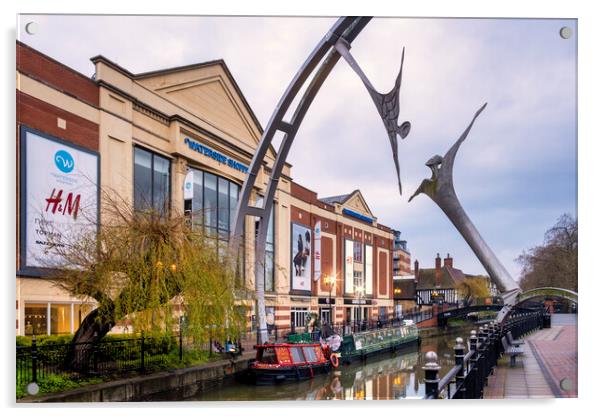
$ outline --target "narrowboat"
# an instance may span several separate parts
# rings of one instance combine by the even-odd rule
[[[309,379],[321,374],[328,373],[332,366],[338,366],[338,357],[330,352],[328,346],[319,343],[307,342],[291,343],[287,342],[258,345],[254,347],[257,351],[256,358],[249,366],[249,375],[254,383],[260,385],[279,383]]]
[[[411,321],[404,321],[402,326],[394,327],[384,328],[349,334],[343,336],[340,348],[335,351],[340,353],[340,359],[342,363],[348,364],[356,360],[362,360],[377,354],[394,351],[406,348],[420,343],[420,339],[416,325]]]

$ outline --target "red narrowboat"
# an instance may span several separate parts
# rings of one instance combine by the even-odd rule
[[[270,384],[309,379],[319,374],[328,373],[333,366],[338,366],[338,356],[330,353],[329,348],[318,343],[275,343],[271,344],[257,345],[253,348],[257,349],[256,359],[250,365],[249,372],[255,384]]]

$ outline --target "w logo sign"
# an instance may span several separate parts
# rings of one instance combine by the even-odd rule
[[[56,166],[61,172],[65,173],[69,173],[73,170],[74,166],[74,160],[72,156],[66,150],[60,150],[55,153],[54,157],[54,161]]]

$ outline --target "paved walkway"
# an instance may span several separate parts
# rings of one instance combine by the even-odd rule
[[[493,376],[489,377],[488,384],[484,392],[484,398],[554,398],[577,397],[577,315],[557,315],[552,316],[552,328],[540,330],[524,338],[526,342],[522,347],[525,354],[517,359],[515,368],[510,367],[508,357],[504,357],[500,360]]]

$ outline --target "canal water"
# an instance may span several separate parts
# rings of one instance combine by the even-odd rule
[[[436,351],[439,357],[439,363],[442,367],[439,374],[442,378],[454,365],[453,348],[457,337],[462,337],[467,345],[467,336],[473,328],[469,326],[456,331],[452,334],[443,332],[433,337],[423,338],[420,346],[393,353],[387,353],[369,359],[364,363],[354,363],[347,366],[341,365],[337,370],[307,381],[271,386],[257,386],[236,382],[184,399],[194,401],[247,401],[270,400],[386,400],[420,398],[424,396],[424,372],[421,368],[424,361],[424,354],[429,351]]]

